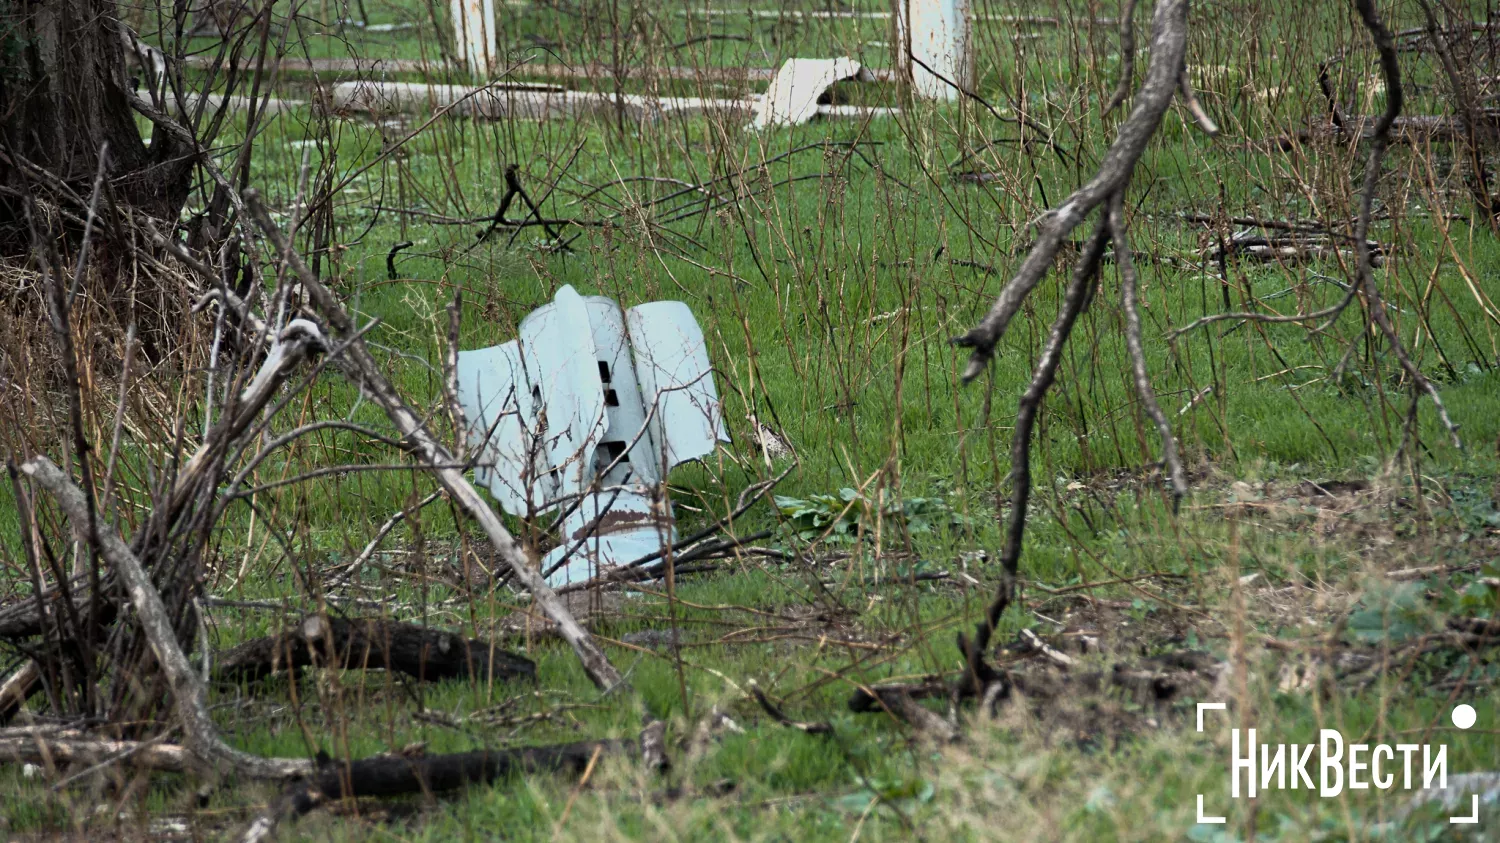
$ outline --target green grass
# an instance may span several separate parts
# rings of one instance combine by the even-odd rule
[[[847,714],[843,702],[857,684],[955,670],[954,634],[978,617],[998,570],[960,554],[1000,547],[995,496],[1007,473],[1011,419],[1060,296],[1057,272],[1040,286],[1000,346],[989,381],[958,385],[963,356],[948,343],[978,320],[1029,244],[1028,224],[1091,174],[1112,135],[1098,112],[1119,67],[1113,32],[1046,29],[1036,41],[984,27],[979,93],[1001,110],[1056,127],[1067,156],[1007,143],[979,150],[975,167],[1003,175],[990,187],[959,183],[945,167],[978,138],[1016,135],[980,107],[916,105],[901,120],[819,124],[752,135],[698,118],[621,132],[606,121],[492,124],[442,119],[391,156],[380,151],[412,129],[295,111],[274,120],[257,139],[253,181],[286,223],[307,152],[313,178],[332,174],[336,248],[321,269],[361,320],[381,320],[369,335],[401,390],[420,407],[439,397],[446,302],[462,290],[461,348],[509,341],[519,320],[566,284],[631,305],[665,298],[688,301],[706,334],[735,447],[671,478],[683,533],[702,527],[769,471],[749,447],[748,412],[778,424],[798,450],[799,466],[776,491],[796,498],[854,487],[889,498],[940,497],[975,526],[905,537],[896,524],[850,547],[848,560],[742,565],[677,584],[676,597],[638,596],[599,628],[612,658],[679,742],[715,707],[745,728],[711,742],[660,780],[619,759],[605,759],[587,787],[548,775],[504,781],[384,817],[374,805],[307,818],[286,838],[749,839],[1244,839],[1370,839],[1407,796],[1398,792],[1320,801],[1285,792],[1227,807],[1229,837],[1192,827],[1196,792],[1226,804],[1227,733],[1194,735],[1190,695],[1155,713],[1158,726],[1082,740],[1065,725],[1140,705],[1103,692],[1058,703],[1074,721],[1010,713],[974,724],[964,746],[934,749],[885,716]],[[1252,639],[1234,720],[1303,743],[1327,722],[1379,741],[1445,724],[1452,697],[1439,683],[1471,667],[1492,693],[1494,657],[1424,660],[1412,674],[1323,694],[1277,691],[1277,669],[1293,657],[1260,645],[1257,634],[1305,646],[1370,587],[1373,569],[1480,561],[1492,552],[1500,387],[1491,322],[1467,287],[1452,253],[1490,296],[1499,247],[1488,228],[1419,209],[1470,211],[1444,150],[1397,148],[1387,162],[1375,237],[1388,247],[1379,279],[1471,450],[1453,451],[1426,400],[1418,413],[1427,520],[1397,453],[1410,390],[1381,342],[1364,343],[1354,311],[1319,340],[1299,326],[1217,324],[1168,344],[1166,332],[1231,305],[1314,310],[1339,299],[1353,259],[1229,266],[1228,288],[1198,258],[1213,237],[1176,219],[1180,211],[1338,222],[1352,215],[1363,152],[1328,143],[1281,152],[1241,142],[1285,132],[1322,109],[1309,67],[1360,35],[1333,11],[1317,10],[1325,32],[1289,9],[1260,9],[1255,73],[1239,30],[1202,8],[1191,64],[1228,66],[1244,86],[1297,85],[1297,95],[1263,106],[1239,82],[1201,85],[1226,134],[1209,142],[1171,112],[1133,180],[1131,211],[1152,379],[1194,472],[1194,494],[1176,518],[1144,472],[1160,450],[1132,392],[1112,262],[1071,343],[1034,446],[1035,499],[1022,566],[1027,579],[1054,588],[1158,572],[1177,576],[1169,587],[1112,585],[1088,593],[1126,604],[1103,625],[1112,649],[1079,669],[1193,647],[1235,661],[1240,624]],[[425,740],[429,752],[636,734],[631,707],[596,693],[564,645],[512,640],[539,663],[536,686],[410,685],[382,674],[328,673],[216,693],[217,714],[234,744],[264,755],[361,757]],[[433,488],[430,478],[401,471],[318,479],[258,496],[291,552],[243,507],[231,508],[217,535],[214,595],[314,608],[307,575],[359,550],[385,518]],[[485,636],[523,600],[454,585],[454,572],[490,559],[471,528],[438,504],[387,540],[407,570],[367,571],[360,593],[393,615]],[[774,65],[761,55],[835,55],[886,37],[883,22],[752,25],[750,41],[715,41],[679,63]],[[482,224],[438,225],[405,210],[465,219],[492,213],[512,161],[549,217],[615,218],[557,254],[534,227],[474,243]],[[1387,495],[1321,531],[1320,514],[1257,509],[1231,484],[1369,479]],[[187,783],[162,778],[125,801],[132,817],[186,814],[214,836],[275,795],[258,787],[220,789],[200,812]],[[0,771],[1,816],[17,834],[81,827],[95,800],[76,790],[60,796],[9,768]],[[342,40],[303,29],[293,55],[433,56],[425,5],[369,3],[372,22],[419,21],[419,29]],[[597,24],[544,6],[506,7],[502,36],[509,50],[548,37],[563,61],[590,62],[608,53]],[[616,178],[640,175],[700,182],[743,170],[742,202],[677,221],[650,202],[681,187],[639,181],[580,198]],[[310,437],[260,466],[260,483],[335,461],[383,463],[396,459],[381,446],[341,433]],[[321,378],[276,428],[333,416],[385,428],[383,416],[338,377]],[[1471,688],[1483,732],[1440,731],[1453,773],[1493,768],[1497,709]],[[276,630],[277,613],[223,609],[212,612],[219,647]],[[753,679],[783,700],[791,717],[832,722],[832,739],[775,725],[743,693]],[[412,716],[421,708],[458,720],[505,703],[507,717],[562,711],[521,727],[442,727]],[[849,584],[917,559],[955,574],[948,582],[897,587]],[[672,616],[692,643],[679,654],[619,644],[628,633],[667,626]],[[1451,829],[1425,813],[1384,839],[1439,839]],[[674,44],[700,32],[663,8],[651,37]],[[1039,615],[1009,614],[997,639],[1057,629]],[[0,498],[0,554],[20,559],[13,505]],[[1031,607],[1046,615],[1084,608],[1031,591]],[[1426,624],[1469,610],[1437,599],[1422,604]],[[141,486],[144,449],[126,451],[121,476]],[[735,525],[742,533],[776,525],[765,504]],[[1252,571],[1262,575],[1243,609],[1231,584]],[[386,280],[386,250],[405,240],[397,283]],[[1357,345],[1344,379],[1325,378],[1351,341]],[[1411,110],[1442,111],[1432,90],[1412,97]],[[1050,4],[1014,3],[1002,11],[1057,14]],[[1411,78],[1430,86],[1432,68],[1418,62]],[[879,88],[856,96],[883,105]]]

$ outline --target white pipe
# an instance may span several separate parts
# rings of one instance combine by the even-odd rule
[[[451,115],[489,119],[571,119],[592,116],[614,117],[622,106],[627,120],[643,121],[704,116],[735,123],[750,119],[755,103],[755,99],[720,99],[689,97],[660,97],[627,93],[618,98],[610,92],[574,91],[542,86],[506,86],[499,82],[477,89],[464,86],[390,82],[362,81],[337,83],[332,90],[333,109],[375,114],[410,113],[451,108]],[[815,114],[826,119],[862,120],[889,117],[899,113],[897,109],[856,105],[817,105]]]

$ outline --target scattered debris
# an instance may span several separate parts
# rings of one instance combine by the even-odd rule
[[[772,78],[767,91],[757,100],[752,108],[751,128],[758,130],[774,126],[797,125],[810,121],[818,112],[818,103],[835,83],[848,79],[870,82],[874,78],[854,59],[846,57],[831,59],[794,58],[786,60]]]
[[[1041,639],[1030,629],[1022,629],[1021,636],[1023,643],[1031,648],[1056,666],[1065,669],[1070,668],[1074,665],[1075,660],[1051,646]]]
[[[1340,256],[1352,260],[1354,255],[1353,244],[1344,236],[1318,231],[1258,231],[1254,229],[1243,229],[1232,234],[1228,241],[1217,244],[1206,253],[1207,259],[1216,262],[1229,258],[1267,262],[1291,262],[1332,259]],[[1372,266],[1383,266],[1384,247],[1376,241],[1367,240]]]
[[[622,564],[656,552],[676,541],[675,522],[662,486],[671,467],[705,456],[728,439],[703,335],[686,304],[656,301],[623,311],[611,298],[581,296],[570,286],[563,286],[552,303],[537,310],[521,322],[517,341],[457,355],[457,387],[473,446],[480,456],[475,475],[509,513],[529,516],[557,510],[564,541],[544,558],[543,572],[555,586],[583,580],[600,568]]]
[[[764,458],[769,467],[773,461],[796,455],[795,451],[788,439],[775,429],[761,422],[755,413],[748,413],[746,417],[752,431],[752,445]]]

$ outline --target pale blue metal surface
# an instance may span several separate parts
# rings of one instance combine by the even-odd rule
[[[676,540],[675,523],[662,481],[672,466],[708,455],[726,436],[703,334],[685,303],[656,301],[623,312],[611,298],[582,296],[566,285],[551,303],[536,310],[520,323],[518,340],[481,351],[461,352],[458,359],[459,398],[467,418],[470,443],[480,452],[475,481],[489,488],[504,509],[516,515],[557,509],[564,513],[560,544],[543,561],[544,570],[567,560],[548,580],[553,586],[588,578],[602,569],[647,555]]]
[[[628,482],[654,483],[662,479],[662,457],[652,430],[645,427],[646,409],[642,403],[635,362],[629,346],[624,316],[617,303],[605,297],[586,297],[586,301],[605,399],[606,431],[594,460],[605,486]],[[602,474],[613,462],[614,468]]]
[[[658,489],[648,486],[629,485],[602,488],[583,497],[577,510],[567,518],[562,532],[563,542],[543,559],[544,572],[566,556],[568,563],[549,578],[549,584],[558,585],[583,580],[611,567],[631,561],[656,551],[677,538],[669,503],[655,504],[653,497]]]
[[[643,403],[648,412],[654,404],[656,409],[651,426],[658,442],[664,443],[667,468],[712,454],[718,442],[728,442],[703,333],[685,303],[665,300],[632,307],[626,314],[626,323],[635,356]]]
[[[478,452],[475,474],[476,483],[489,489],[506,510],[515,513],[526,511],[526,478],[536,476],[536,468],[527,458],[531,452],[530,439],[525,420],[531,413],[522,413],[521,406],[531,401],[527,379],[521,365],[519,343],[513,342],[475,351],[460,352],[457,361],[457,393],[467,423],[469,446]]]
[[[563,286],[552,304],[534,311],[519,325],[519,341],[533,396],[539,396],[540,404],[530,427],[540,441],[540,450],[553,482],[545,485],[549,503],[580,494],[593,481],[593,455],[605,427],[604,396],[585,302],[571,286]]]

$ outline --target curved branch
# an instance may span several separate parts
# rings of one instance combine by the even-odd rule
[[[1102,116],[1107,116],[1124,103],[1129,96],[1134,75],[1135,45],[1133,21],[1137,0],[1125,0],[1125,5],[1121,11],[1119,23],[1121,63],[1120,76],[1115,90],[1102,112]]]
[[[1179,93],[1184,106],[1193,118],[1196,125],[1206,134],[1211,137],[1216,137],[1219,133],[1219,128],[1203,107],[1198,99],[1190,78],[1184,66],[1179,78]]]
[[[1456,448],[1462,450],[1462,442],[1458,434],[1458,426],[1453,423],[1435,386],[1412,360],[1389,317],[1379,289],[1374,279],[1372,257],[1367,235],[1380,161],[1389,143],[1389,130],[1404,103],[1399,65],[1392,35],[1380,19],[1373,0],[1356,0],[1356,6],[1376,45],[1387,89],[1387,108],[1376,125],[1365,181],[1366,188],[1355,234],[1355,244],[1359,282],[1356,286],[1363,289],[1367,297],[1371,318],[1385,335],[1401,367],[1412,380],[1415,388],[1426,392],[1431,399]]]
[[[973,350],[962,378],[967,384],[980,374],[993,356],[995,347],[1026,298],[1046,274],[1065,238],[1085,217],[1125,184],[1179,88],[1185,58],[1188,0],[1164,0],[1156,6],[1153,22],[1151,61],[1130,115],[1121,125],[1116,139],[1108,150],[1097,175],[1050,213],[1039,227],[1039,237],[1014,277],[1007,283],[981,323],[953,342]]]
[[[1000,616],[1014,598],[1031,485],[1029,453],[1032,433],[1040,406],[1055,377],[1063,350],[1078,316],[1085,310],[1092,298],[1094,284],[1109,236],[1108,222],[1101,217],[1075,266],[1061,306],[1027,389],[1020,400],[1012,439],[1010,480],[1011,488],[1011,506],[1006,525],[1006,540],[1000,559],[1004,570],[994,598],[970,641],[960,631],[957,644],[965,657],[969,679],[977,696],[997,677],[983,659]]]
[[[1121,288],[1121,301],[1125,316],[1126,343],[1131,359],[1134,384],[1144,410],[1156,425],[1162,444],[1163,461],[1172,491],[1174,513],[1187,492],[1185,474],[1171,426],[1158,403],[1148,374],[1142,340],[1141,320],[1137,300],[1137,275],[1130,248],[1124,218],[1123,191],[1110,198],[1107,216]]]

